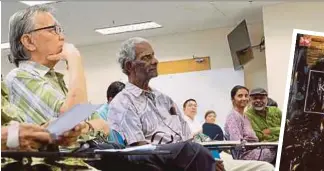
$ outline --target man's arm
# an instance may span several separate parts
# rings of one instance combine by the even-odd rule
[[[17,131],[17,136],[19,137],[11,137],[14,139],[18,141],[18,149],[24,151],[34,151],[38,149],[42,146],[51,143],[52,141],[50,134],[43,128],[37,125],[32,124],[20,123],[19,123],[18,127],[13,130],[14,132]],[[8,149],[7,144],[8,136],[9,138],[8,134],[10,134],[9,129],[10,126],[2,126],[1,129],[1,150],[6,150]]]
[[[280,126],[278,127],[271,127],[269,128],[270,132],[270,134],[275,136],[279,136],[280,132]]]
[[[193,138],[192,135],[192,133],[190,128],[187,122],[186,122],[184,118],[184,114],[180,111],[177,105],[173,102],[171,98],[170,97],[171,102],[171,106],[175,109],[175,113],[179,116],[179,119],[181,123],[182,129],[182,135],[186,136],[182,138],[184,138],[184,140],[189,140],[187,139]]]
[[[272,122],[273,124],[273,126],[269,128],[270,132],[270,136],[268,140],[269,141],[278,141],[280,133],[281,122],[282,118],[282,113],[280,109],[276,107],[275,107],[271,110],[275,110],[270,113],[273,115],[273,119],[269,122]]]
[[[82,62],[82,58],[79,56],[72,56],[68,58],[68,68],[69,66],[68,75],[69,77],[68,92],[67,96],[61,108],[60,107],[60,112],[61,114],[70,109],[75,105],[78,104],[86,103],[88,102],[86,86],[86,81]]]
[[[87,103],[88,101],[87,95],[86,82],[82,60],[81,56],[77,48],[72,44],[70,44],[66,43],[63,48],[62,52],[60,54],[52,55],[47,57],[48,60],[58,60],[62,59],[67,61],[68,68],[69,84],[68,93],[66,99],[60,109],[60,114],[70,109],[75,105],[78,104]]]
[[[268,137],[269,139],[269,136],[264,134],[263,131],[253,119],[249,117],[249,118],[252,128],[256,134],[256,135],[258,138],[260,142],[266,140]]]
[[[8,131],[8,127],[4,126],[2,126],[1,129],[1,150],[7,150],[6,142],[7,142]]]

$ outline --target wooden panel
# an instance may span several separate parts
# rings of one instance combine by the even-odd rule
[[[178,73],[192,72],[197,71],[209,70],[211,69],[210,62],[210,58],[208,57],[203,57],[199,58],[204,60],[200,62],[197,62],[197,59],[186,59],[182,60],[170,61],[160,62],[158,65],[158,71],[159,75],[173,74]]]
[[[311,37],[311,46],[308,48],[307,53],[307,62],[308,66],[314,65],[315,63],[319,58],[324,56],[324,37],[322,36],[308,36]]]
[[[310,48],[317,49],[324,49],[324,42],[321,42],[311,41],[311,45]]]
[[[324,37],[322,36],[311,36],[311,40],[317,42],[324,42]]]

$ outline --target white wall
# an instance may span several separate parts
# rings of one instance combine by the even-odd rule
[[[217,114],[216,123],[223,129],[225,124],[227,115],[232,108],[231,98],[229,94],[232,88],[236,85],[244,85],[244,75],[243,71],[235,71],[231,68],[224,68],[222,69],[217,69],[206,71],[193,72],[177,74],[162,75],[156,78],[151,81],[151,86],[169,95],[176,104],[177,104],[181,111],[183,109],[182,105],[185,100],[192,98],[196,100],[198,104],[197,112],[196,121],[202,124],[205,121],[204,116],[206,111],[210,110],[214,110]],[[222,80],[222,84],[219,84],[220,80]]]
[[[198,56],[211,56],[211,69],[228,68],[233,68],[232,60],[230,55],[229,47],[226,35],[234,28],[221,28],[217,29],[214,29],[170,35],[148,38],[152,43],[159,61],[176,60],[176,59],[191,58],[193,55]],[[106,102],[105,93],[108,85],[112,82],[118,80],[125,80],[126,78],[122,72],[117,62],[116,53],[121,42],[110,43],[88,46],[79,48],[84,58],[85,71],[86,73],[89,99],[93,103],[102,103]],[[262,87],[267,88],[266,78],[265,59],[264,52],[259,52],[255,49],[255,59],[245,67],[245,82],[248,87]],[[258,23],[250,26],[248,26],[252,44],[258,44],[263,36],[263,32],[262,23]],[[2,57],[2,73],[6,75],[13,66],[9,65],[6,58]],[[60,64],[57,68],[59,70],[64,69],[64,66]]]
[[[191,58],[193,55],[198,56],[211,56],[211,65],[212,69],[225,68],[232,68],[233,66],[227,41],[226,35],[230,32],[231,28],[222,28],[220,29],[215,29],[186,33],[148,38],[152,43],[159,61],[176,60],[176,59]],[[110,82],[126,78],[122,73],[116,59],[116,52],[121,42],[114,42],[116,43],[103,44],[79,48],[85,58],[85,64],[87,75],[89,95],[90,99],[95,103],[103,102],[105,99],[104,93]],[[255,52],[255,60],[246,66],[246,70],[245,74],[247,81],[247,86],[252,87],[259,86],[267,88],[266,77],[265,58],[264,53]],[[262,24],[258,24],[249,27],[252,44],[258,44],[263,34]]]
[[[265,52],[264,50],[260,51],[257,47],[256,49],[253,49],[254,59],[252,60],[244,66],[244,68],[245,86],[251,89],[259,87],[263,88],[267,90],[268,89],[267,78],[266,62],[265,57]],[[261,38],[264,34],[263,33],[263,25],[256,25],[258,26],[254,26],[254,28],[249,28],[251,41],[252,45],[256,45],[260,43],[261,39]]]
[[[266,47],[266,57],[268,81],[268,87],[270,96],[278,102],[280,108],[282,109],[285,95],[285,90],[287,75],[288,70],[287,69],[289,61],[291,47],[292,41],[292,37],[293,29],[301,29],[315,31],[324,32],[324,13],[322,12],[324,8],[324,2],[293,2],[295,3],[276,4],[278,5],[267,6],[263,8],[263,18],[264,28]]]

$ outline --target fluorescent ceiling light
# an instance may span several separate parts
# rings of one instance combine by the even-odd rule
[[[10,44],[8,43],[2,43],[1,45],[1,49],[6,49],[10,48]]]
[[[104,35],[115,34],[127,32],[137,31],[142,30],[158,28],[161,28],[162,26],[154,22],[144,22],[142,23],[132,24],[120,26],[105,28],[99,29],[95,29],[95,31]]]
[[[25,4],[29,6],[39,5],[43,4],[52,3],[56,1],[20,1],[20,2]]]

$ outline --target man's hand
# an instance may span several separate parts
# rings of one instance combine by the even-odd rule
[[[84,122],[79,123],[79,124],[69,131],[65,132],[62,136],[59,137],[58,144],[62,146],[69,146],[75,143],[80,135],[88,130],[89,130],[89,126]]]
[[[49,133],[45,129],[40,126],[31,124],[25,124],[23,123],[19,125],[19,136],[20,150],[27,151],[36,151],[43,145],[48,144],[52,142],[52,140]]]
[[[80,53],[79,51],[73,44],[65,43],[64,45],[61,53],[56,54],[48,56],[47,59],[53,61],[63,60],[68,61],[71,59],[75,59],[80,57]]]
[[[223,161],[219,160],[216,160],[216,171],[225,171],[225,170],[224,166]]]
[[[261,132],[263,132],[264,136],[269,136],[271,133],[270,129],[265,129]]]

